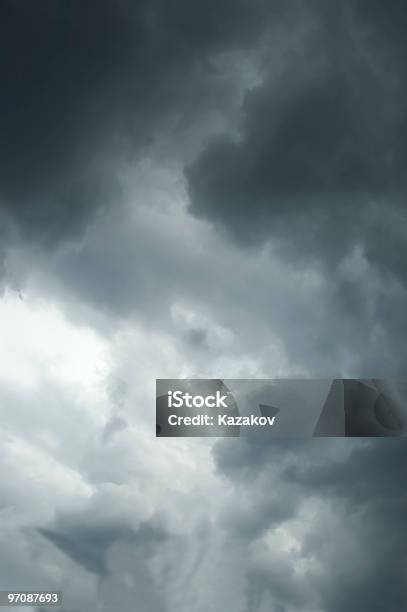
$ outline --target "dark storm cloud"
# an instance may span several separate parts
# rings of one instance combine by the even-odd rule
[[[407,355],[404,347],[403,320],[406,307],[407,182],[405,168],[407,160],[407,115],[405,73],[407,45],[404,33],[407,18],[405,6],[398,2],[387,5],[355,1],[340,3],[315,1],[307,4],[304,34],[293,37],[284,56],[276,56],[271,47],[265,59],[265,77],[262,83],[247,92],[241,111],[238,137],[220,136],[213,140],[185,170],[189,192],[191,214],[210,221],[239,247],[262,246],[269,240],[274,257],[293,264],[303,270],[318,269],[324,279],[324,297],[315,305],[321,321],[312,328],[307,326],[305,311],[295,316],[304,319],[303,329],[311,331],[307,340],[312,369],[319,376],[321,357],[330,360],[338,340],[351,374],[386,371],[389,375],[404,372]],[[301,334],[291,338],[289,330],[283,334],[289,359],[298,359]]]
[[[407,601],[406,575],[407,557],[407,532],[405,522],[407,507],[404,491],[404,467],[407,456],[407,447],[404,439],[397,439],[393,445],[384,440],[366,442],[355,448],[346,462],[330,462],[304,471],[299,479],[309,496],[316,492],[323,497],[328,496],[333,506],[344,503],[349,520],[349,533],[359,540],[365,552],[370,550],[372,554],[366,554],[366,564],[353,572],[343,567],[339,569],[336,580],[328,580],[321,587],[323,598],[328,612],[338,612],[343,609],[380,611],[403,609]],[[327,570],[335,574],[336,564],[332,558],[328,563]],[[320,541],[314,549],[313,554],[323,549]]]
[[[140,610],[161,612],[168,609],[161,595],[161,585],[157,583],[149,564],[151,558],[160,555],[161,549],[168,539],[168,535],[162,526],[154,519],[142,522],[135,528],[131,527],[127,519],[123,517],[113,521],[103,517],[105,510],[104,505],[98,509],[94,506],[86,512],[59,515],[52,528],[42,528],[38,531],[80,567],[93,573],[98,579],[98,600],[95,607],[102,610],[116,609],[125,611],[134,609],[135,603]],[[65,592],[65,603],[72,601],[75,594]]]
[[[1,42],[0,71],[1,88],[0,105],[0,215],[26,237],[45,242],[54,242],[81,229],[97,208],[121,198],[115,179],[116,164],[125,159],[135,159],[142,149],[152,143],[157,132],[171,113],[183,116],[200,112],[213,94],[219,81],[215,66],[210,63],[217,53],[246,45],[256,40],[265,23],[263,16],[270,12],[263,0],[198,4],[182,2],[110,0],[31,3],[20,0],[2,0],[0,7],[0,38]]]
[[[88,570],[102,576],[106,573],[106,556],[109,548],[115,541],[134,541],[134,534],[131,530],[121,527],[109,527],[105,525],[92,528],[79,525],[74,528],[70,526],[68,530],[60,532],[45,528],[39,529],[39,532],[73,560]]]
[[[252,480],[253,476],[262,474],[265,467],[270,466],[280,466],[282,461],[297,456],[299,452],[302,452],[310,446],[308,440],[273,440],[272,444],[265,438],[259,437],[257,440],[250,438],[239,440],[239,444],[230,444],[228,440],[222,440],[215,444],[213,449],[213,453],[217,466],[220,471],[233,478],[244,481],[247,478]],[[322,444],[326,444],[321,440]]]
[[[256,244],[274,236],[291,257],[301,253],[334,264],[355,245],[362,244],[370,261],[405,276],[404,255],[399,255],[405,240],[407,223],[404,206],[407,184],[405,171],[407,130],[404,75],[407,45],[401,33],[406,20],[406,9],[400,2],[389,7],[379,3],[353,2],[339,4],[311,2],[314,27],[303,41],[294,41],[281,70],[275,73],[272,56],[270,74],[261,85],[247,94],[243,108],[240,128],[241,138],[237,141],[222,137],[213,142],[186,171],[191,199],[191,213],[220,223],[238,242]]]
[[[307,466],[297,466],[286,471],[286,476],[310,490],[328,491],[333,496],[344,499],[352,505],[378,503],[378,508],[383,503],[388,503],[404,497],[402,484],[404,480],[404,473],[403,466],[407,456],[407,445],[405,440],[400,438],[391,442],[384,440],[366,440],[357,444],[345,462],[338,460],[329,461],[324,464],[313,462]]]
[[[55,528],[40,528],[38,531],[69,557],[86,569],[100,576],[105,576],[108,570],[107,561],[108,552],[115,543],[124,542],[139,547],[162,541],[164,534],[162,530],[156,526],[147,523],[143,524],[135,531],[124,524],[113,524],[97,521],[93,524],[82,522],[76,517],[66,516],[68,517],[60,517]]]
[[[237,488],[237,498],[242,490],[250,501],[251,513],[242,513],[242,507],[231,508],[228,524],[232,534],[238,532],[252,542],[268,529],[273,534],[276,528],[285,526],[296,516],[300,516],[307,504],[314,504],[310,519],[302,518],[303,531],[299,556],[294,552],[280,560],[287,565],[283,573],[278,571],[277,558],[249,569],[248,609],[252,611],[260,609],[261,603],[270,596],[285,610],[318,608],[326,612],[372,610],[376,612],[403,609],[407,601],[406,576],[407,550],[407,535],[405,523],[406,503],[404,489],[404,469],[407,453],[405,440],[381,440],[331,441],[290,442],[257,446],[248,440],[239,440],[237,445],[228,440],[221,440],[215,448],[215,457],[219,470],[230,478]],[[313,606],[307,598],[311,592],[295,579],[297,564],[311,562],[305,578],[320,603]],[[273,509],[273,500],[280,513],[277,522]],[[252,523],[253,530],[248,529],[248,521]],[[260,523],[263,530],[255,531]],[[319,569],[314,573],[315,564]]]

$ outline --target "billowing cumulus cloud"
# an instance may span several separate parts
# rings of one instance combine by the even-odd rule
[[[282,610],[320,610],[326,612],[337,612],[346,608],[350,610],[375,610],[399,609],[405,604],[407,593],[405,587],[405,565],[407,542],[403,519],[405,503],[402,482],[406,448],[403,439],[393,444],[385,440],[348,442],[334,441],[292,442],[261,446],[246,439],[237,446],[227,439],[216,443],[215,454],[218,469],[235,484],[234,504],[229,505],[226,524],[232,539],[240,538],[252,553],[247,568],[250,578],[248,585],[248,610],[264,610],[273,605]]]
[[[220,53],[249,45],[264,28],[263,15],[267,18],[269,11],[261,0],[251,3],[250,7],[244,2],[206,5],[204,10],[184,2],[115,2],[104,0],[100,3],[75,1],[64,4],[53,2],[36,5],[16,0],[6,0],[1,7],[0,35],[3,47],[0,69],[2,92],[0,107],[0,129],[2,136],[0,151],[0,208],[3,219],[28,238],[52,243],[81,229],[97,208],[120,201],[120,190],[115,180],[118,167],[126,160],[136,158],[153,143],[159,131],[178,121],[189,122],[188,116],[214,104],[213,96],[229,98],[232,94],[216,70],[216,59]]]
[[[305,33],[294,40],[276,68],[275,54],[269,52],[263,81],[245,94],[237,134],[217,136],[186,169],[191,213],[197,217],[212,221],[221,232],[243,248],[271,244],[281,258],[307,269],[320,268],[327,284],[327,298],[322,309],[329,309],[331,325],[324,326],[325,339],[329,348],[341,327],[349,330],[355,339],[362,335],[350,350],[354,354],[360,353],[366,372],[377,367],[370,363],[377,341],[391,348],[400,364],[405,364],[405,354],[398,342],[400,318],[406,307],[405,245],[407,221],[405,207],[406,117],[404,72],[406,45],[398,30],[405,19],[405,10],[398,4],[381,11],[377,4],[352,3],[336,6],[313,3]]]
[[[382,14],[366,9],[365,19],[361,20],[360,9],[350,4],[314,11],[313,29],[307,35],[293,43],[277,73],[271,53],[268,59],[271,67],[263,82],[247,93],[242,109],[239,140],[223,137],[210,144],[187,170],[191,197],[191,210],[196,215],[211,218],[225,226],[242,242],[261,242],[271,235],[284,235],[294,254],[304,252],[336,259],[356,244],[367,245],[369,255],[376,253],[392,263],[392,246],[387,251],[376,226],[386,217],[386,229],[393,238],[402,241],[403,202],[406,188],[404,167],[406,116],[403,71],[406,46],[403,40],[388,42],[386,37],[398,16],[391,10]],[[390,211],[383,212],[384,203]]]

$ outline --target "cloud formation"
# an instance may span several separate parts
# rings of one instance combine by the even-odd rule
[[[406,608],[406,553],[403,440],[273,440],[156,440],[153,421],[154,379],[166,377],[383,376],[405,375],[407,356],[404,327],[407,303],[405,261],[406,54],[405,3],[353,0],[349,2],[236,0],[200,3],[173,0],[34,2],[6,0],[0,3],[0,136],[0,278],[6,287],[0,302],[0,493],[0,588],[63,589],[65,611],[138,611],[217,612],[222,609],[240,612],[385,612]]]
[[[234,482],[236,506],[229,505],[227,524],[232,541],[239,537],[252,553],[248,563],[248,610],[262,610],[274,605],[279,610],[320,610],[324,612],[337,612],[346,608],[352,611],[372,609],[376,612],[403,607],[407,596],[404,567],[407,551],[403,514],[405,505],[401,482],[406,451],[405,441],[399,439],[393,444],[385,440],[367,441],[311,441],[258,445],[247,439],[233,445],[230,440],[222,440],[214,447],[218,469]]]
[[[407,185],[405,176],[407,109],[405,105],[404,65],[407,46],[403,38],[397,35],[406,11],[398,4],[380,11],[377,4],[351,2],[342,5],[311,3],[311,23],[307,34],[292,44],[277,72],[273,54],[268,57],[269,69],[262,83],[247,93],[242,109],[238,140],[223,135],[209,145],[187,169],[192,214],[221,224],[234,239],[244,244],[259,244],[271,238],[282,244],[283,249],[291,258],[306,257],[327,263],[330,268],[357,246],[363,249],[369,262],[405,280],[404,248],[406,220],[404,203]]]
[[[19,0],[7,0],[2,3],[0,34],[3,44],[0,72],[2,87],[0,107],[0,129],[2,136],[0,151],[0,213],[27,239],[34,238],[37,242],[53,243],[83,229],[95,211],[102,206],[120,201],[120,189],[116,181],[118,168],[128,159],[134,160],[153,143],[158,131],[180,117],[188,123],[187,116],[211,105],[214,88],[220,96],[229,96],[210,61],[220,53],[252,42],[263,27],[263,15],[267,17],[269,12],[262,0],[255,0],[250,7],[244,2],[206,5],[205,10],[193,9],[188,2],[138,2],[104,0],[97,4],[89,0],[83,2],[28,4]],[[233,11],[233,19],[221,19]]]

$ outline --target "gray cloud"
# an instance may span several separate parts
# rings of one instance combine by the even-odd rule
[[[406,257],[407,219],[404,201],[407,193],[405,176],[407,115],[404,70],[407,47],[401,33],[406,11],[399,3],[384,8],[375,3],[352,2],[339,5],[313,2],[306,13],[302,34],[291,40],[282,56],[271,50],[265,56],[264,80],[246,93],[238,126],[239,135],[222,135],[215,138],[185,170],[190,198],[190,212],[198,218],[211,221],[223,239],[226,235],[239,249],[271,247],[273,256],[305,271],[319,270],[324,279],[324,298],[315,296],[314,306],[320,311],[320,322],[309,340],[319,356],[329,359],[340,334],[342,350],[357,359],[350,368],[367,373],[381,368],[373,355],[384,350],[391,360],[382,366],[389,372],[403,372],[407,355],[399,340],[402,328],[401,319],[406,308]],[[288,331],[284,333],[288,353],[294,357],[298,353],[301,334],[291,344]],[[307,330],[306,312],[300,314]]]
[[[133,160],[153,143],[158,132],[180,118],[188,126],[188,116],[205,114],[205,106],[213,107],[213,93],[218,96],[217,105],[225,97],[234,96],[210,62],[221,52],[251,44],[264,27],[263,16],[268,17],[270,11],[262,1],[232,3],[228,0],[192,10],[188,2],[115,2],[104,0],[96,4],[91,1],[35,5],[15,0],[6,0],[1,6],[0,35],[3,45],[0,73],[3,88],[0,106],[0,129],[2,136],[0,151],[0,209],[10,225],[25,238],[48,244],[81,231],[96,210],[105,205],[120,202],[120,190],[116,180],[118,167],[127,160]]]
[[[149,524],[141,525],[136,531],[122,524],[111,525],[100,521],[96,524],[92,525],[84,521],[84,517],[58,517],[57,525],[53,528],[40,528],[38,531],[72,559],[88,570],[100,576],[107,575],[107,555],[111,547],[117,542],[125,541],[131,545],[140,546],[147,543],[161,541],[163,537],[163,531]]]
[[[405,564],[407,550],[404,515],[406,510],[402,483],[406,449],[405,443],[401,438],[394,444],[385,440],[366,441],[313,441],[258,445],[247,439],[235,444],[223,439],[215,447],[215,456],[218,467],[236,486],[236,507],[229,506],[228,525],[232,538],[241,537],[252,547],[257,538],[259,556],[252,568],[249,563],[248,611],[263,610],[267,601],[287,610],[317,609],[326,612],[338,612],[343,609],[384,611],[403,608],[407,599],[405,584]],[[294,537],[291,547],[276,537],[281,529]],[[239,495],[246,495],[239,504]],[[251,512],[241,512],[247,506]]]
[[[0,274],[18,292],[6,314],[7,348],[2,370],[0,452],[2,460],[0,552],[3,588],[63,588],[66,610],[106,610],[159,612],[214,612],[223,609],[250,612],[384,612],[405,609],[406,540],[403,471],[406,450],[401,440],[274,440],[222,440],[215,443],[199,440],[156,441],[150,416],[155,376],[397,375],[405,370],[405,140],[406,11],[402,2],[356,1],[350,3],[234,1],[212,2],[80,2],[35,4],[14,0],[1,3],[0,194],[1,239]],[[65,323],[55,321],[54,306]]]
[[[247,94],[243,107],[238,141],[222,137],[210,144],[187,170],[192,213],[220,224],[240,243],[259,244],[272,236],[291,257],[306,256],[335,264],[355,246],[362,244],[370,261],[404,278],[403,253],[406,222],[403,202],[406,193],[405,166],[406,107],[404,103],[404,61],[406,50],[405,40],[396,35],[389,38],[389,30],[399,32],[405,11],[399,6],[379,11],[377,4],[349,3],[339,6],[329,3],[329,11],[312,2],[314,9],[309,34],[291,45],[289,55],[281,60],[282,66],[276,75],[272,54],[269,58],[271,68],[263,83]]]
[[[173,12],[158,2],[152,5],[104,2],[97,20],[91,4],[48,12],[10,3],[7,15],[9,61],[7,71],[9,108],[18,91],[28,94],[23,113],[10,112],[5,129],[3,207],[5,218],[36,242],[54,242],[82,230],[82,240],[50,260],[40,261],[48,277],[46,291],[55,291],[55,278],[63,287],[62,300],[96,304],[99,312],[153,319],[168,325],[168,310],[177,298],[210,306],[222,326],[242,335],[249,324],[254,345],[258,344],[266,327],[282,340],[289,362],[320,375],[396,375],[403,370],[406,351],[401,333],[405,303],[403,251],[406,224],[400,203],[403,189],[402,159],[403,103],[400,95],[403,40],[386,43],[382,28],[397,30],[395,17],[380,18],[377,4],[366,16],[351,4],[326,15],[318,4],[289,3],[296,11],[259,3],[228,5],[201,14],[180,3]],[[176,184],[182,163],[204,144],[215,127],[200,123],[214,110],[234,118],[243,84],[251,82],[237,70],[243,48],[254,49],[264,82],[248,92],[243,105],[240,140],[218,139],[186,170],[193,214],[216,222],[216,230],[225,226],[235,239],[234,248],[221,240],[206,240],[207,227],[192,223],[189,214],[174,214],[174,202],[186,199]],[[195,345],[195,354],[222,350],[221,341],[194,323],[178,330],[189,353]],[[272,236],[272,249],[245,267],[242,242],[261,244]],[[172,177],[172,184],[136,161],[151,154]],[[29,58],[16,48],[21,33],[26,32],[26,46],[36,48]],[[129,162],[131,169],[130,193],[117,174]],[[22,255],[28,276],[33,273],[37,252]],[[9,284],[14,282],[13,254],[9,254],[4,267]],[[55,149],[45,143],[34,156],[34,145],[56,132]],[[98,207],[120,200],[122,204],[90,220]],[[188,132],[192,124],[192,148],[174,135]],[[77,189],[79,194],[64,200],[59,189]],[[65,93],[49,101],[47,93],[51,87]],[[73,35],[78,44],[67,49],[64,40]],[[24,181],[18,178],[23,161],[28,169]],[[304,289],[308,277],[316,279],[315,288]],[[37,138],[29,139],[28,125],[39,132]],[[75,11],[84,11],[79,30]],[[173,201],[160,203],[166,190]],[[137,225],[128,218],[138,209]],[[38,49],[32,41],[41,34]],[[222,11],[232,17],[222,22]],[[168,162],[168,146],[174,155]],[[214,279],[215,266],[222,270]]]
[[[60,533],[50,529],[42,528],[38,531],[75,561],[79,563],[86,569],[100,575],[104,575],[106,571],[106,561],[105,557],[108,549],[114,542],[122,539],[132,542],[134,533],[121,527],[113,528],[104,525],[93,529],[88,527],[84,529],[79,526],[75,529],[70,528],[67,532]]]

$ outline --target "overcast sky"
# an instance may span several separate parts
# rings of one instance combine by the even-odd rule
[[[403,376],[406,370],[405,313],[407,309],[406,197],[407,115],[405,67],[407,60],[407,8],[403,0],[208,0],[204,2],[181,0],[0,0],[0,589],[62,589],[65,612],[344,612],[398,612],[407,606],[407,553],[405,477],[406,450],[404,440],[325,440],[261,442],[257,439],[154,439],[155,378],[198,377],[234,378]]]

